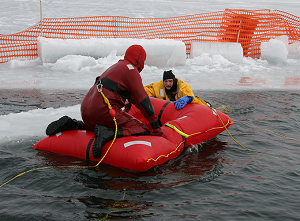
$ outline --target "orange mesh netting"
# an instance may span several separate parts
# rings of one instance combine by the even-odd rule
[[[184,16],[165,18],[133,18],[114,16],[81,17],[73,18],[45,18],[40,22],[19,33],[8,35],[0,35],[0,64],[18,58],[35,59],[38,57],[37,50],[37,37],[42,36],[48,38],[75,39],[90,38],[133,38],[152,39],[156,38],[163,39],[173,39],[183,41],[186,46],[187,57],[189,58],[191,43],[193,41],[239,42],[243,48],[244,56],[249,56],[255,58],[260,58],[260,43],[282,35],[287,35],[289,38],[289,44],[300,40],[300,35],[299,31],[300,23],[300,18],[288,13],[276,10],[272,11],[267,9],[263,10],[235,10],[227,9],[223,11]]]

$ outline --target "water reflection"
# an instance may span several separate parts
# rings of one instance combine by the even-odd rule
[[[149,212],[147,214],[147,210],[152,207],[157,207],[161,206],[151,202],[144,201],[124,200],[125,199],[118,200],[106,199],[99,197],[91,196],[84,197],[78,198],[79,202],[83,203],[88,209],[85,216],[88,219],[105,219],[103,220],[110,219],[137,219],[145,217],[150,217],[154,215]]]

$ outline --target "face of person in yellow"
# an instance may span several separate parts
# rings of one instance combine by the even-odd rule
[[[170,90],[172,88],[173,84],[173,79],[167,79],[163,81],[164,85],[167,90]]]

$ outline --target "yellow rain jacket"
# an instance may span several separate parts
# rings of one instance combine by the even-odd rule
[[[189,84],[188,84],[177,78],[177,93],[175,97],[176,100],[184,96],[193,96],[193,99],[191,103],[195,103],[208,106],[207,105],[207,103],[203,100],[195,96]],[[153,96],[157,98],[167,100],[169,101],[170,100],[168,96],[166,94],[165,88],[163,82],[163,80],[161,80],[161,81],[149,84],[149,85],[144,86],[145,90],[147,93],[149,97]]]

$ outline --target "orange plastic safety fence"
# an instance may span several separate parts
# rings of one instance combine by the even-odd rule
[[[245,56],[256,58],[260,58],[260,43],[282,35],[287,35],[289,38],[289,44],[300,40],[299,30],[300,26],[300,18],[285,12],[276,10],[272,11],[268,9],[258,10],[227,9],[223,11],[192,15],[166,18],[132,18],[117,16],[104,16],[88,17],[66,18],[45,18],[40,22],[19,33],[8,35],[0,35],[0,64],[16,58],[36,59],[38,55],[37,52],[37,37],[42,36],[48,38],[75,39],[92,38],[112,38],[173,39],[183,41],[186,46],[187,58],[190,53],[191,41],[239,42],[242,45]]]

